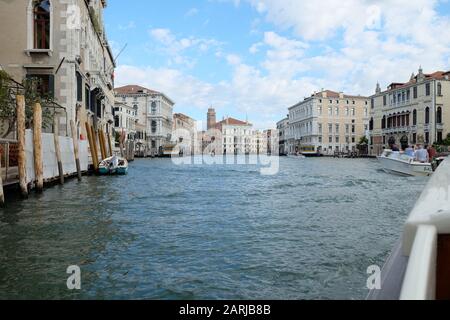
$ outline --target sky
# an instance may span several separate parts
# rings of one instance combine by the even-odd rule
[[[383,89],[393,82],[406,82],[422,66],[425,73],[450,70],[450,0],[321,0],[182,0],[109,0],[104,15],[107,35],[116,56],[124,48],[117,60],[116,86],[135,84],[162,92],[176,102],[174,112],[184,113],[199,121],[205,122],[207,109],[212,105],[217,111],[219,120],[228,116],[250,121],[258,129],[274,128],[277,121],[286,117],[289,108],[315,92],[327,89],[354,95],[368,96],[374,93],[378,81]]]

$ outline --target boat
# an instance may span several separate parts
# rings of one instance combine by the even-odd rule
[[[316,148],[315,146],[302,146],[300,149],[299,153],[304,156],[307,157],[321,157],[322,155]]]
[[[117,174],[122,175],[127,174],[128,170],[128,161],[124,158],[116,156],[115,156],[104,159],[100,162],[99,167],[99,174],[104,175],[113,174]]]
[[[288,158],[299,159],[304,159],[307,157],[301,154],[294,154],[292,155],[288,155]]]
[[[422,194],[416,203],[407,220],[401,237],[381,271],[377,276],[377,285],[369,286],[371,290],[367,298],[369,300],[450,300],[450,279],[449,275],[450,265],[450,212],[449,208],[450,188],[450,162],[447,158],[440,164],[435,173],[431,178]]]
[[[383,169],[385,171],[388,173],[392,173],[407,176],[430,176],[433,172],[433,168],[431,163],[423,163],[415,161],[414,157],[395,151],[389,150],[385,150],[382,155],[377,158]]]
[[[119,158],[118,166],[116,172],[119,175],[124,175],[128,174],[128,162],[127,160],[123,158]]]

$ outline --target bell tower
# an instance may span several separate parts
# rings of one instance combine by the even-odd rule
[[[216,113],[215,109],[211,107],[211,108],[208,109],[207,118],[207,130],[213,129],[215,126],[217,122],[216,121]]]

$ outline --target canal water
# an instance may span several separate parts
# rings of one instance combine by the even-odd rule
[[[428,180],[421,178],[406,178],[384,174],[375,160],[317,159],[302,160],[281,158],[279,174],[272,176],[262,176],[257,165],[176,166],[169,160],[138,160],[131,164],[129,176],[120,177],[85,177],[82,182],[73,181],[48,189],[41,195],[33,195],[26,201],[14,201],[0,211],[0,299],[303,299],[363,299],[368,292],[366,288],[367,268],[372,265],[382,265],[401,234],[403,223]],[[81,291],[69,291],[66,286],[67,266],[78,265],[81,269]]]

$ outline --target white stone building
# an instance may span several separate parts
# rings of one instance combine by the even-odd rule
[[[121,132],[125,134],[128,140],[135,140],[136,134],[137,110],[129,105],[120,102],[116,102],[114,109],[114,127],[116,132],[121,134]]]
[[[172,139],[180,148],[180,152],[184,155],[191,155],[199,153],[199,147],[197,139],[197,122],[192,118],[184,114],[180,113],[175,113],[173,116],[173,130]]]
[[[289,132],[288,143],[289,154],[305,151],[331,155],[337,152],[343,152],[356,151],[356,148],[361,138],[367,136],[369,128],[369,98],[361,96],[348,95],[328,90],[325,90],[321,92],[313,94],[312,96],[289,108]]]
[[[287,117],[277,123],[277,127],[279,143],[279,153],[280,155],[284,155],[288,154],[288,140],[287,142],[288,137],[289,121],[289,117]]]
[[[137,120],[138,124],[145,127],[147,148],[150,156],[160,156],[164,153],[164,148],[172,144],[173,114],[173,108],[175,103],[169,98],[165,94],[136,85],[129,85],[115,89],[117,101],[128,105],[137,110]]]
[[[247,121],[243,121],[232,118],[227,118],[222,121],[215,124],[216,129],[222,133],[223,147],[223,154],[235,154],[237,155],[242,154],[248,154],[252,153],[255,149],[254,140],[254,134],[253,125]]]

